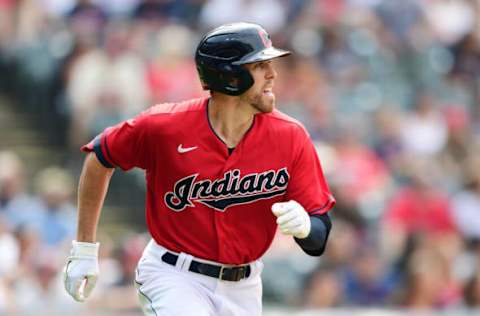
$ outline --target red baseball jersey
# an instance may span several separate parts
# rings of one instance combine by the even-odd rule
[[[226,145],[215,133],[208,120],[208,97],[179,103],[156,105],[134,118],[107,129],[81,149],[95,152],[99,160],[107,167],[119,167],[125,171],[137,166],[146,170],[147,191],[146,214],[148,229],[157,243],[175,252],[185,252],[197,257],[228,264],[241,264],[253,261],[262,256],[270,246],[277,228],[275,216],[271,212],[272,203],[296,199],[310,214],[322,214],[331,209],[335,202],[326,183],[316,151],[305,129],[299,122],[276,110],[271,113],[255,115],[252,126],[230,155]]]

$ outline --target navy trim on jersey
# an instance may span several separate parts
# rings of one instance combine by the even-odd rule
[[[211,124],[208,113],[209,105],[209,100],[211,99],[208,99],[205,109],[206,109],[206,118],[209,126],[211,130],[218,139],[224,144],[228,147],[227,145],[219,136],[215,131],[212,125]]]
[[[331,201],[330,197],[325,203],[325,204],[309,213],[310,216],[315,215],[321,215],[323,214],[318,214],[318,212],[320,212],[326,208],[331,202]]]
[[[114,162],[114,160],[113,160],[111,155],[110,152],[108,145],[106,136],[102,138],[104,139],[104,145],[105,151],[110,161]]]
[[[233,149],[235,149],[235,147],[232,148],[228,147],[228,146],[225,142],[215,131],[210,121],[209,114],[208,116],[209,101],[207,101],[207,103],[205,107],[206,109],[206,115],[208,124],[211,130],[218,139],[227,147],[230,156],[233,152]],[[243,137],[252,129],[255,124],[256,120],[256,116],[255,114],[251,125],[245,133]]]
[[[102,151],[101,144],[101,135],[97,135],[99,136],[95,137],[93,145],[93,151],[95,152],[96,156],[102,165],[107,168],[114,168],[114,166],[109,163],[106,159]]]

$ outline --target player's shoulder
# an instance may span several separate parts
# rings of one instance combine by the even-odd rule
[[[284,113],[277,109],[276,109],[269,113],[263,114],[265,120],[271,123],[271,128],[280,131],[287,131],[294,132],[299,134],[308,135],[308,133],[305,127],[301,122],[294,118]]]
[[[142,113],[142,115],[147,116],[173,116],[185,114],[185,113],[202,111],[208,99],[209,98],[196,98],[198,99],[193,99],[175,103],[164,103],[155,105],[151,107]]]

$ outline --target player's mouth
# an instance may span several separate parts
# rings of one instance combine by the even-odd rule
[[[273,87],[267,87],[269,88],[265,88],[263,91],[263,94],[268,96],[272,96],[274,95],[273,92]]]

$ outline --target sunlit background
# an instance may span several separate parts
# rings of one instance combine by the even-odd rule
[[[279,75],[275,88],[278,108],[304,123],[316,145],[328,181],[338,202],[332,213],[333,227],[326,253],[321,258],[307,257],[291,239],[279,235],[264,259],[264,315],[396,315],[404,311],[430,311],[433,315],[471,313],[480,306],[480,3],[476,0],[170,0],[0,0],[0,315],[110,315],[141,316],[132,281],[134,268],[148,238],[144,222],[144,183],[142,171],[115,172],[99,228],[101,275],[90,301],[76,304],[64,291],[60,273],[76,230],[75,190],[84,155],[78,148],[104,129],[156,103],[178,101],[203,95],[192,58],[195,47],[204,31],[229,21],[250,21],[262,24],[272,35],[274,45],[294,51],[293,56],[276,61]]]

